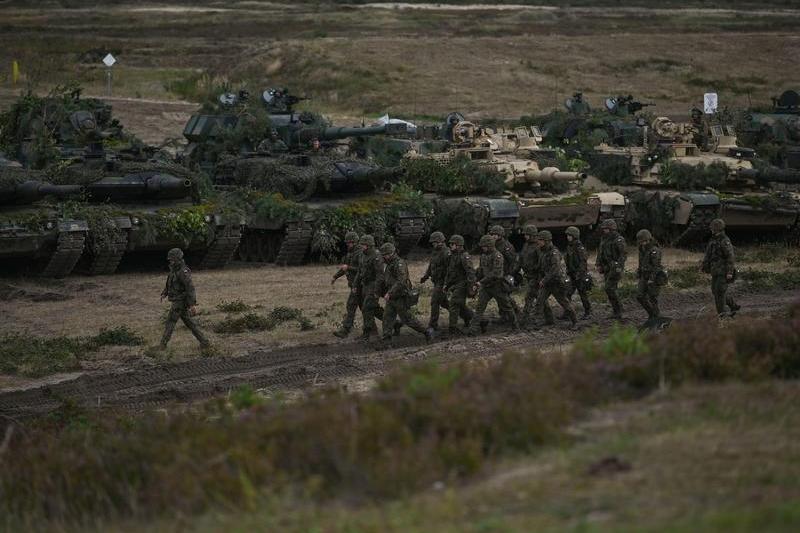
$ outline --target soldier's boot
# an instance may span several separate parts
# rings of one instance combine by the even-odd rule
[[[378,333],[377,332],[376,328],[366,328],[362,330],[362,333],[360,337],[360,340],[367,341],[369,340],[371,336],[372,336]]]
[[[649,303],[646,298],[647,297],[637,296],[636,299],[641,306],[646,312],[648,317],[648,324],[654,318],[653,311]]]
[[[337,330],[333,332],[333,335],[339,338],[346,338],[349,334],[351,330],[349,328],[342,326]]]
[[[655,301],[650,304],[654,321],[660,321],[661,317],[661,315],[659,305],[657,301]]]
[[[741,306],[736,303],[731,297],[727,297],[727,304],[730,309],[730,315],[731,317],[735,316],[737,312],[741,309]]]
[[[403,326],[403,325],[402,321],[397,320],[393,326],[393,336],[399,336],[400,333]]]
[[[453,326],[448,328],[448,333],[450,336],[454,336],[463,335],[463,331],[458,327],[457,326]]]
[[[611,318],[617,320],[623,319],[622,312],[622,307],[619,301],[615,299],[615,300],[611,302],[612,309],[612,313]]]
[[[435,338],[436,332],[432,327],[431,329],[430,327],[425,330],[425,334],[426,342],[432,342]]]
[[[465,308],[462,317],[464,321],[466,327],[469,328],[471,323],[474,316],[474,312],[470,309],[469,308]]]
[[[168,343],[174,331],[177,322],[168,321],[165,325],[165,329],[160,342],[158,346],[162,349],[166,349]]]
[[[583,318],[586,319],[590,318],[591,316],[592,309],[590,301],[586,298],[582,297],[581,299],[584,311],[583,314]]]
[[[554,325],[555,323],[553,312],[548,303],[545,303],[545,306],[543,307],[544,323],[546,325]]]

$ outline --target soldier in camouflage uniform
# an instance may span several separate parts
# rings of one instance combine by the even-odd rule
[[[596,267],[599,273],[604,276],[604,288],[612,308],[612,319],[622,319],[622,305],[617,294],[618,286],[623,274],[627,256],[625,238],[618,233],[616,220],[606,219],[601,224],[602,236],[596,260]]]
[[[491,235],[484,235],[480,240],[479,244],[482,250],[479,269],[476,275],[478,288],[478,301],[474,316],[471,323],[469,333],[475,336],[479,326],[483,333],[488,323],[484,320],[484,314],[489,301],[493,298],[497,303],[501,317],[509,317],[513,330],[519,329],[518,318],[509,301],[509,295],[505,287],[504,274],[504,262],[502,254],[496,249],[495,240]]]
[[[702,271],[712,275],[711,287],[715,302],[716,310],[720,317],[724,316],[726,304],[730,310],[730,316],[734,316],[740,308],[728,291],[728,284],[734,282],[736,273],[734,247],[724,231],[726,225],[722,219],[714,219],[710,225],[712,237],[708,244],[702,264]]]
[[[466,301],[476,283],[475,271],[469,256],[464,250],[465,239],[460,235],[452,235],[449,241],[451,251],[449,258],[444,286],[449,300],[449,333],[454,334],[462,333],[458,327],[458,318],[460,317],[464,320],[465,326],[469,328],[473,315],[472,311],[468,307]]]
[[[520,254],[520,267],[526,280],[527,286],[521,320],[525,325],[530,322],[536,309],[536,300],[539,290],[540,273],[539,269],[540,263],[540,254],[539,247],[536,241],[536,236],[539,230],[533,225],[526,225],[523,229],[525,243]]]
[[[521,311],[516,301],[512,295],[514,284],[513,285],[514,274],[519,270],[519,258],[514,247],[505,236],[505,229],[499,225],[493,225],[490,229],[489,234],[494,238],[496,249],[502,254],[504,261],[504,278],[503,285],[508,295],[508,300],[513,310],[517,317],[521,316]],[[503,318],[510,321],[510,317],[507,316]]]
[[[666,272],[663,268],[661,251],[649,230],[643,229],[637,233],[636,237],[639,250],[639,265],[637,271],[638,285],[636,299],[648,314],[648,319],[645,326],[650,326],[662,321],[658,302],[658,298],[661,288],[666,282]]]
[[[450,252],[446,247],[446,242],[444,234],[440,231],[436,231],[431,234],[429,241],[433,247],[433,251],[427,268],[424,274],[420,279],[420,284],[425,283],[428,279],[432,279],[433,283],[433,289],[431,297],[431,306],[430,317],[428,327],[437,331],[440,312],[440,308],[448,309],[448,301],[444,286],[450,256]]]
[[[567,274],[570,280],[570,286],[567,292],[567,297],[571,299],[574,292],[578,292],[584,311],[583,317],[588,318],[591,314],[591,304],[588,296],[593,284],[591,276],[588,272],[587,253],[584,246],[580,240],[580,229],[574,226],[566,228],[567,248],[564,256]]]
[[[362,340],[377,332],[375,320],[379,307],[378,302],[380,285],[384,269],[384,261],[375,248],[375,242],[372,235],[363,235],[359,241],[362,251],[357,274],[353,284],[361,290],[362,299],[362,315],[363,321]]]
[[[433,338],[434,330],[430,328],[424,328],[416,318],[412,316],[410,309],[416,302],[411,300],[412,285],[410,280],[407,266],[405,262],[396,252],[395,246],[391,243],[384,243],[379,250],[385,263],[385,269],[382,284],[384,292],[385,307],[382,339],[387,340],[391,339],[396,320],[398,316],[402,319],[403,324],[424,335],[429,342]]]
[[[574,310],[566,295],[569,279],[566,274],[562,257],[558,250],[552,243],[552,233],[545,230],[538,232],[536,238],[539,244],[540,254],[540,266],[541,278],[539,282],[539,292],[536,299],[537,306],[545,316],[545,323],[549,325],[554,324],[553,316],[548,301],[551,295],[555,298],[574,328],[578,321]]]
[[[356,232],[350,231],[345,234],[345,240],[347,251],[343,263],[338,270],[333,276],[331,282],[332,286],[341,276],[346,276],[349,292],[346,304],[346,313],[341,325],[340,329],[333,333],[336,336],[342,338],[346,337],[352,329],[356,313],[356,311],[362,307],[362,296],[361,287],[355,284],[362,252],[358,245],[359,237]]]
[[[182,249],[172,248],[167,255],[170,271],[168,275],[165,287],[161,294],[161,301],[166,297],[172,304],[165,325],[165,329],[160,344],[160,348],[165,349],[174,331],[178,319],[182,320],[205,350],[211,345],[193,318],[196,313],[196,295],[191,276],[191,272],[184,262]]]

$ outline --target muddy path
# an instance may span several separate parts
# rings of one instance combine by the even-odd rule
[[[569,345],[589,328],[596,325],[602,333],[614,324],[601,308],[591,320],[581,322],[578,330],[570,330],[563,323],[552,327],[516,333],[495,329],[495,333],[472,338],[465,337],[441,338],[429,344],[414,334],[403,334],[390,344],[351,340],[270,350],[258,350],[239,357],[225,358],[203,358],[122,372],[84,374],[58,383],[0,394],[0,413],[11,418],[25,417],[50,412],[68,401],[87,407],[135,409],[150,408],[220,396],[241,385],[272,391],[296,391],[315,386],[333,385],[356,386],[371,382],[399,364],[422,360],[434,360],[443,364],[468,359],[492,358],[510,350],[533,348],[544,350],[559,350]],[[793,290],[765,293],[749,293],[738,296],[744,308],[735,320],[745,320],[781,312],[799,297]],[[683,320],[714,320],[709,317],[710,295],[703,292],[692,292],[666,296],[662,301],[663,314]],[[644,314],[629,303],[625,324],[636,324],[644,320]]]

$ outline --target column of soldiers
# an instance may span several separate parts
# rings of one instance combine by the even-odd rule
[[[376,319],[382,321],[382,339],[391,339],[406,325],[431,340],[439,328],[440,309],[449,310],[449,333],[463,333],[459,319],[470,336],[487,330],[488,323],[484,315],[490,301],[495,300],[502,320],[513,329],[537,327],[534,316],[542,316],[545,326],[556,323],[549,302],[551,295],[563,310],[561,317],[576,328],[577,316],[571,302],[574,292],[578,293],[586,319],[593,312],[588,295],[594,282],[587,265],[587,255],[577,227],[566,228],[567,246],[564,257],[553,244],[551,232],[528,225],[523,230],[525,245],[519,255],[505,237],[505,230],[498,224],[479,240],[481,255],[477,271],[465,249],[465,238],[453,234],[447,242],[441,231],[430,234],[432,249],[429,264],[419,283],[433,282],[429,323],[426,328],[412,315],[411,308],[417,303],[418,292],[412,288],[407,265],[390,242],[377,249],[373,236],[348,232],[345,237],[347,251],[343,263],[332,278],[331,283],[344,276],[350,289],[341,326],[334,334],[344,339],[352,331],[357,310],[362,312],[362,340],[377,334]],[[185,264],[182,251],[176,248],[167,252],[170,271],[161,296],[172,302],[160,347],[165,348],[180,318],[204,348],[210,348],[209,342],[194,319],[197,302],[190,269]],[[727,288],[736,278],[734,247],[726,234],[724,221],[717,219],[710,224],[712,236],[707,246],[701,269],[711,275],[711,287],[718,316],[734,316],[740,308]],[[636,235],[639,254],[636,299],[648,315],[647,326],[664,324],[658,302],[660,291],[667,281],[660,247],[648,230],[642,229]],[[627,258],[626,243],[613,219],[601,223],[602,236],[596,260],[596,269],[602,276],[614,319],[621,319],[623,310],[618,291]],[[519,308],[511,294],[516,274],[521,274],[527,282],[523,309]],[[467,306],[467,297],[478,299],[474,311]],[[378,302],[384,298],[384,309]]]

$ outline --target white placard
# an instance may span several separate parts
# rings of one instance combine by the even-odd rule
[[[716,112],[718,107],[718,97],[717,93],[704,93],[704,114],[712,114]]]
[[[109,53],[103,58],[102,62],[106,65],[104,66],[111,67],[116,63],[116,59],[114,57],[111,53]]]

